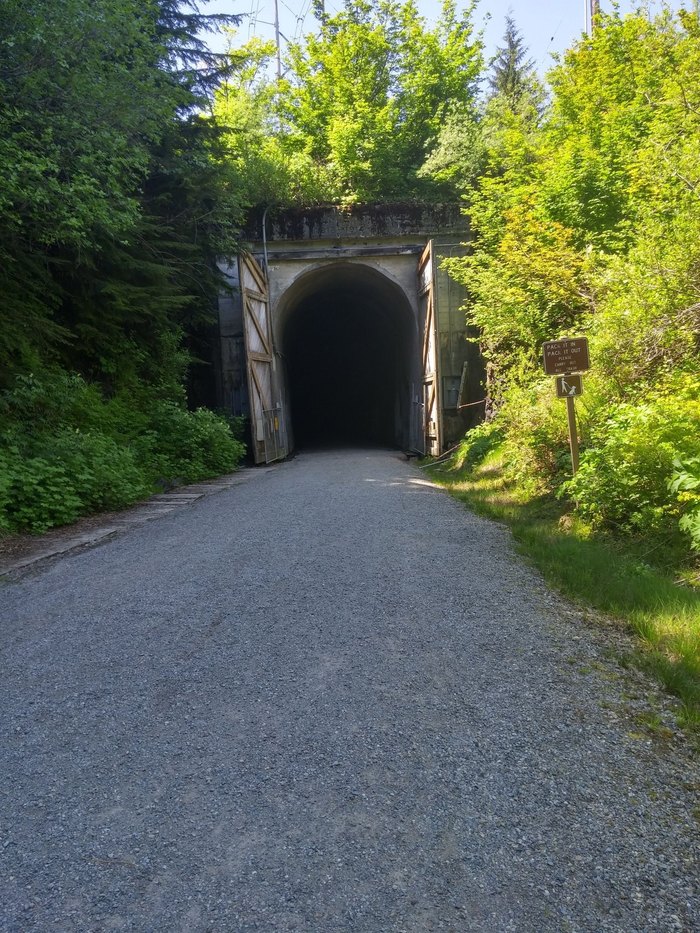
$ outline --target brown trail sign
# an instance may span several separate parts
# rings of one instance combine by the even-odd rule
[[[557,397],[566,398],[569,435],[573,475],[577,472],[579,464],[579,445],[576,425],[575,408],[575,397],[582,394],[583,388],[581,375],[573,375],[590,369],[588,342],[586,337],[579,337],[547,341],[542,346],[544,370],[546,374],[556,376]]]
[[[587,371],[590,367],[587,337],[548,341],[543,344],[543,353],[544,369],[546,374],[557,376]]]

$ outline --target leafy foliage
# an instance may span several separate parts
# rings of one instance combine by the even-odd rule
[[[442,184],[442,191],[449,197],[459,193],[470,206],[470,215],[474,214],[475,199],[486,209],[489,198],[480,197],[480,190],[485,183],[495,183],[503,174],[522,173],[532,181],[531,164],[536,161],[536,137],[544,107],[545,91],[535,73],[513,19],[507,16],[504,46],[493,59],[487,76],[490,92],[475,108],[450,108],[440,126],[436,139],[419,171],[419,175]],[[482,234],[491,230],[496,216],[491,216],[482,224]],[[504,194],[510,185],[504,185]]]
[[[685,508],[685,514],[680,518],[679,528],[690,536],[692,548],[696,551],[700,551],[700,457],[691,457],[684,461],[676,458],[673,462],[673,473],[668,484],[670,492],[677,495],[679,500]]]
[[[122,506],[149,491],[160,476],[166,483],[232,468],[241,452],[222,423],[205,413],[187,413],[183,384],[206,337],[220,283],[216,260],[237,250],[237,224],[242,215],[239,190],[232,183],[232,170],[223,159],[219,129],[205,112],[213,87],[230,68],[229,58],[208,53],[200,31],[234,22],[236,17],[203,15],[194,0],[72,0],[59,4],[44,0],[29,4],[7,0],[0,25],[0,287],[3,297],[0,336],[0,386],[3,390],[0,498],[0,525],[38,530],[96,509]],[[178,421],[159,426],[153,418],[164,404],[178,410]]]
[[[0,394],[0,430],[6,442],[0,454],[0,529],[39,532],[95,511],[125,507],[155,490],[183,482],[192,482],[235,469],[245,451],[243,445],[234,438],[226,421],[208,410],[186,411],[183,396],[180,403],[159,396],[158,390],[142,387],[138,394],[123,392],[105,401],[96,386],[87,384],[81,377],[59,372],[18,378],[15,388]]]
[[[254,43],[242,52],[254,69],[244,80],[234,80],[219,93],[216,116],[230,127],[232,158],[269,167],[274,184],[259,195],[270,202],[377,201],[431,196],[434,182],[419,173],[428,145],[432,144],[448,114],[470,114],[474,109],[481,64],[481,43],[474,35],[471,20],[473,3],[459,16],[453,0],[444,0],[440,21],[430,30],[418,13],[414,0],[380,0],[379,4],[360,0],[346,0],[343,9],[334,16],[323,16],[321,31],[290,47],[286,77],[273,85],[260,77],[261,56],[273,52]],[[245,138],[236,140],[235,129],[243,124]]]
[[[194,307],[209,307],[216,289],[213,273],[217,253],[231,252],[240,207],[228,194],[228,173],[216,159],[217,129],[194,109],[204,104],[204,86],[214,79],[215,62],[206,54],[196,33],[207,20],[187,0],[71,0],[59,5],[43,0],[28,5],[9,0],[0,23],[0,246],[0,289],[4,295],[0,377],[7,386],[14,375],[58,359],[93,375],[120,370],[134,354],[148,357],[165,332],[176,333]],[[132,365],[126,368],[142,378],[153,375]]]
[[[700,406],[696,403],[700,383],[686,384],[685,389],[677,383],[665,394],[656,394],[616,405],[605,420],[597,421],[590,426],[590,444],[577,475],[563,487],[576,500],[578,512],[594,523],[603,523],[633,532],[672,535],[677,528],[680,512],[677,501],[668,496],[669,478],[679,457],[692,459],[700,434]]]
[[[269,79],[267,69],[275,53],[274,43],[254,39],[231,54],[236,66],[233,74],[216,93],[214,105],[215,118],[222,128],[223,159],[234,178],[233,182],[242,202],[252,205],[298,203],[311,204],[332,200],[334,192],[331,176],[327,167],[314,161],[310,154],[302,150],[292,151],[285,143],[286,134],[281,130],[280,102],[283,89]]]
[[[466,193],[477,238],[471,255],[451,262],[450,270],[472,293],[467,320],[479,327],[481,344],[488,361],[489,392],[498,411],[497,422],[506,439],[510,474],[535,489],[560,489],[591,526],[667,539],[678,535],[678,521],[692,536],[696,521],[687,471],[682,481],[674,462],[694,463],[700,451],[700,251],[700,131],[699,116],[700,31],[695,16],[665,12],[652,21],[643,15],[601,15],[596,32],[573,47],[550,75],[552,99],[544,115],[532,96],[508,97],[509,72],[526,54],[511,35],[491,83],[495,92],[479,121],[481,173]],[[540,349],[544,340],[576,333],[589,335],[594,368],[578,406],[583,437],[581,468],[574,480],[565,481],[569,467],[564,409],[541,372]],[[464,176],[474,178],[472,165],[465,165]]]

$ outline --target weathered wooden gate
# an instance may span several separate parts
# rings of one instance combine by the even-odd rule
[[[286,431],[286,420],[274,370],[274,352],[267,283],[265,273],[252,255],[245,253],[239,257],[239,281],[242,308],[243,328],[246,356],[253,455],[255,463],[268,463],[284,457],[288,454]]]
[[[422,347],[422,429],[423,454],[435,456],[440,455],[442,448],[441,412],[439,395],[438,360],[438,336],[437,332],[438,318],[436,311],[435,264],[433,241],[430,240],[421,255],[418,265],[418,287],[420,306],[419,332],[423,334]]]

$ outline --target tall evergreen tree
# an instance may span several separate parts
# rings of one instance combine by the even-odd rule
[[[499,95],[509,102],[512,107],[516,108],[524,94],[531,90],[535,76],[534,60],[528,58],[528,51],[523,38],[512,16],[507,14],[503,46],[499,47],[491,63],[488,79],[491,96]]]
[[[151,379],[165,336],[182,322],[181,309],[200,299],[205,270],[213,270],[216,252],[231,246],[223,212],[237,213],[227,196],[226,170],[214,153],[217,144],[213,124],[201,115],[202,106],[224,60],[208,53],[199,35],[206,24],[216,28],[236,17],[206,17],[192,0],[45,0],[30,4],[7,0],[0,25],[0,289],[3,296],[0,347],[0,382],[52,359],[96,377],[130,370]]]
[[[421,175],[430,177],[443,186],[447,193],[458,194],[471,202],[486,177],[500,174],[507,170],[511,155],[508,151],[514,137],[523,135],[523,140],[537,133],[545,108],[546,93],[527,54],[527,49],[512,17],[508,15],[503,46],[492,60],[488,77],[489,92],[476,112],[452,107],[447,115],[420,171]]]

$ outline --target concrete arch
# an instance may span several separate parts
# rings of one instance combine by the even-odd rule
[[[465,255],[470,228],[459,205],[395,205],[323,206],[252,212],[246,231],[249,250],[234,263],[221,265],[229,286],[219,300],[220,355],[216,362],[217,397],[222,408],[251,419],[256,462],[272,462],[295,449],[293,423],[302,442],[365,441],[436,453],[454,444],[480,414],[482,363],[467,328],[463,309],[468,297],[442,266],[442,258]],[[259,264],[259,274],[251,272],[250,288],[241,286],[249,260]],[[255,348],[248,350],[246,340],[252,335]]]
[[[410,447],[413,388],[418,376],[419,353],[416,309],[406,291],[389,273],[367,262],[347,260],[322,262],[296,276],[279,296],[272,309],[277,347],[283,364],[285,391],[296,447],[336,444],[353,444]]]

